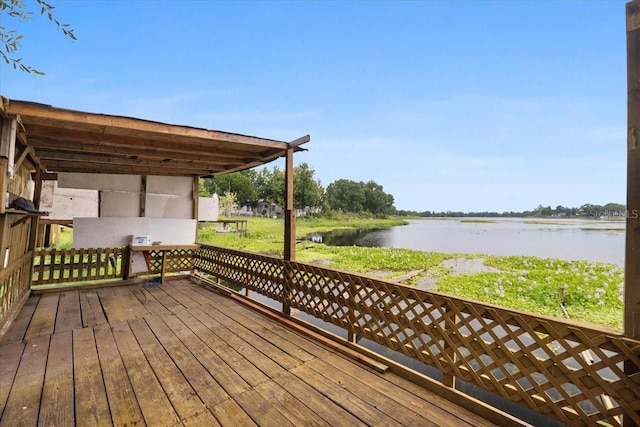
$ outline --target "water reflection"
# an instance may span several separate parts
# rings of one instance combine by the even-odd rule
[[[376,230],[343,230],[326,233],[315,233],[306,239],[334,246],[393,247],[433,252],[502,255],[523,255],[570,260],[584,260],[624,265],[624,237],[625,221],[582,220],[568,219],[466,219],[443,219],[411,220],[408,225]]]
[[[306,235],[303,239],[315,242],[316,243],[323,243],[329,246],[351,246],[374,247],[383,247],[387,244],[384,239],[384,234],[377,233],[382,229],[350,229],[348,230],[334,230],[329,232],[319,233],[313,233]]]

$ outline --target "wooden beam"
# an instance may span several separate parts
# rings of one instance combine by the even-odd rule
[[[197,160],[187,161],[181,161],[170,158],[162,158],[154,160],[150,160],[142,158],[133,158],[130,156],[119,154],[86,154],[73,152],[49,150],[39,150],[38,153],[41,160],[46,162],[50,160],[87,163],[96,164],[126,165],[133,167],[140,166],[146,166],[166,168],[180,168],[184,169],[195,168],[216,171],[223,170],[225,165],[220,162],[215,163]]]
[[[15,170],[18,170],[26,158],[33,150],[31,147],[26,147],[20,154],[16,160],[15,163]]]
[[[219,173],[220,169],[188,168],[175,168],[152,166],[143,166],[121,165],[80,162],[72,162],[53,160],[49,160],[44,162],[49,172],[97,173],[120,174],[155,175],[176,176],[213,175]]]
[[[628,212],[626,230],[625,295],[624,333],[628,338],[640,339],[640,261],[640,208],[640,0],[635,0],[626,4],[627,34],[627,71],[628,93],[627,190],[627,206]]]
[[[159,137],[163,136],[194,138],[212,141],[230,142],[236,145],[252,145],[282,149],[286,149],[287,142],[211,130],[174,125],[126,117],[91,113],[57,108],[47,105],[21,101],[9,101],[5,107],[7,114],[21,115],[27,128],[31,122],[49,123],[58,128],[82,128],[108,134],[126,136],[155,135]]]
[[[261,157],[252,155],[238,156],[221,156],[213,154],[207,155],[200,152],[177,148],[173,151],[150,148],[136,147],[131,145],[114,147],[87,143],[52,142],[47,140],[32,139],[31,146],[36,149],[38,153],[65,152],[88,156],[116,156],[144,160],[150,160],[161,161],[167,159],[179,161],[204,163],[214,165],[226,166],[230,164],[253,161],[262,159]]]
[[[310,135],[306,135],[304,136],[299,138],[293,141],[292,141],[288,144],[289,148],[295,148],[301,145],[310,141]]]
[[[264,154],[274,151],[282,154],[284,150],[277,150],[270,148],[251,147],[251,149],[238,149],[241,147],[231,147],[218,144],[200,143],[189,141],[164,141],[145,138],[133,138],[111,137],[100,134],[94,134],[87,132],[64,132],[57,129],[41,128],[33,124],[30,128],[29,145],[38,148],[61,149],[77,151],[101,153],[116,152],[142,154],[150,156],[157,155],[168,157],[183,155],[197,155],[207,158],[222,160],[240,160],[248,158],[260,159]]]

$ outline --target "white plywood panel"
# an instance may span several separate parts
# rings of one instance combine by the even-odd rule
[[[173,195],[151,194],[147,194],[145,208],[145,214],[147,217],[160,218],[180,218],[193,219],[193,202],[190,196],[188,197],[184,197]]]
[[[195,243],[196,227],[196,221],[192,219],[145,218],[74,218],[73,248],[113,247],[130,245],[131,235],[149,235],[151,242],[160,242],[167,245],[180,245],[191,244]]]
[[[147,261],[143,252],[132,251],[131,262],[131,273],[145,273],[149,271],[149,267]]]
[[[136,175],[104,174],[63,173],[58,173],[58,187],[63,188],[91,189],[94,190],[117,191],[131,192],[136,193],[141,191],[141,177]]]
[[[191,198],[193,191],[193,177],[183,177],[161,176],[147,176],[147,193],[158,194],[173,195]]]
[[[140,213],[140,193],[106,191],[101,192],[100,205],[100,217],[139,217]]]
[[[48,219],[71,219],[75,217],[98,217],[98,191],[94,190],[75,189],[65,188],[57,188],[57,181],[44,181],[40,201],[40,210],[49,212]]]
[[[215,197],[200,197],[198,204],[198,221],[217,221],[219,212],[219,202],[217,196]]]
[[[66,189],[58,189],[54,195],[53,200],[53,208],[50,212],[49,219],[71,219],[75,217],[98,217],[98,192],[94,190]]]

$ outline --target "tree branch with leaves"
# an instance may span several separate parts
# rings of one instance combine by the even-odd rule
[[[5,26],[6,19],[0,19],[0,58],[14,69],[33,74],[44,75],[44,72],[22,62],[22,58],[18,57],[18,53],[23,36],[15,29],[10,29]],[[4,15],[15,20],[25,22],[33,20],[33,12],[26,1],[20,0],[0,0],[0,18]],[[68,38],[76,40],[75,32],[68,24],[60,22],[54,14],[55,7],[43,0],[35,0],[35,4],[31,6],[36,6],[39,10],[41,16],[46,16],[51,23]]]

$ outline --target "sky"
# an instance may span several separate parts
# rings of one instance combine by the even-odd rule
[[[544,206],[620,203],[626,202],[626,143],[627,111],[625,1],[235,1],[51,0],[57,20],[73,27],[77,41],[68,39],[35,10],[33,20],[24,24],[0,14],[0,24],[23,35],[18,55],[25,63],[47,73],[36,77],[0,63],[0,94],[11,99],[32,101],[70,109],[131,117],[288,141],[309,134],[312,140],[294,158],[296,164],[307,162],[324,187],[339,179],[376,182],[394,197],[396,209],[420,211],[522,211]],[[282,160],[269,165],[283,167]]]

